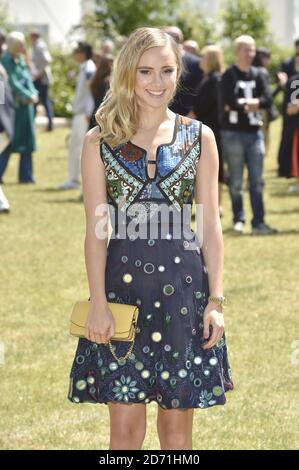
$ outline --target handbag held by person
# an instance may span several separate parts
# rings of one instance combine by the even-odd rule
[[[133,350],[136,332],[136,328],[139,311],[138,307],[134,305],[110,302],[108,302],[108,306],[113,316],[115,324],[115,333],[111,339],[108,344],[111,353],[116,360],[127,359]],[[85,338],[85,327],[90,307],[90,301],[77,301],[73,307],[70,320],[70,335],[77,337]],[[117,357],[112,345],[111,340],[131,342],[129,349],[124,357]]]

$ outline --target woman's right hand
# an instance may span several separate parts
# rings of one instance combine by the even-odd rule
[[[38,96],[34,95],[29,99],[23,100],[23,104],[36,104],[40,101],[39,100]]]
[[[30,100],[29,103],[33,104],[37,104],[39,101],[39,99],[37,95],[33,95]]]
[[[94,303],[90,300],[90,307],[88,316],[87,321],[85,327],[85,337],[89,340],[98,344],[103,343],[108,343],[110,339],[111,339],[115,332],[115,324],[113,316],[107,302]]]

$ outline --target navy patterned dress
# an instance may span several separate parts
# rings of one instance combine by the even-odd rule
[[[183,207],[191,207],[194,196],[196,169],[201,150],[201,122],[177,114],[172,142],[158,146],[154,177],[147,172],[146,151],[129,141],[112,149],[105,141],[101,145],[101,154],[105,167],[108,203],[114,208],[121,206],[126,210],[125,218],[117,217],[107,250],[105,285],[108,302],[125,303],[139,306],[139,314],[134,349],[127,359],[116,360],[106,344],[97,344],[80,337],[71,371],[68,399],[75,403],[101,403],[116,402],[126,404],[137,403],[146,404],[154,400],[164,409],[206,408],[226,403],[225,392],[233,388],[225,336],[212,348],[203,350],[203,313],[208,301],[209,289],[207,271],[197,235],[191,228],[191,222],[180,221],[174,216],[182,212]],[[149,229],[147,235],[123,237],[122,232],[132,220],[141,228],[157,227],[158,235],[153,236]],[[172,219],[166,225],[163,218],[158,216],[153,225],[153,215],[159,215],[163,203],[174,208]],[[117,358],[124,356],[128,349],[128,342],[112,341]],[[177,235],[180,227],[182,236]]]

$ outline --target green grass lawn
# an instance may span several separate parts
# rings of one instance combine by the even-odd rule
[[[0,368],[1,423],[0,449],[108,449],[109,437],[109,419],[107,406],[90,404],[74,405],[67,400],[69,373],[75,350],[76,340],[68,336],[69,316],[73,301],[88,296],[88,287],[85,271],[83,248],[85,230],[84,208],[78,200],[81,191],[57,192],[55,187],[65,180],[67,165],[65,141],[67,129],[57,129],[52,133],[38,132],[39,149],[34,156],[36,185],[17,185],[18,156],[12,156],[3,187],[11,206],[11,214],[0,216],[1,250],[0,277],[0,304],[1,320],[0,341],[5,347],[4,363]],[[248,233],[241,237],[231,233],[231,214],[227,188],[224,192],[224,210],[223,225],[225,244],[225,293],[230,300],[226,312],[226,329],[235,390],[227,394],[227,405],[206,410],[196,409],[194,417],[194,449],[285,449],[298,448],[299,399],[298,394],[298,381],[299,364],[292,364],[291,357],[296,357],[294,342],[299,339],[299,317],[298,313],[299,275],[298,251],[299,233],[299,198],[286,192],[291,181],[276,178],[276,156],[280,133],[280,123],[276,121],[271,130],[271,150],[265,162],[265,195],[266,221],[279,229],[280,233],[270,237],[253,237],[249,234],[251,213],[249,206],[249,194],[245,193]],[[160,449],[155,426],[157,404],[151,403],[148,407],[148,429],[143,449]]]

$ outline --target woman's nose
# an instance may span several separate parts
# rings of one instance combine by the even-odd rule
[[[152,79],[152,84],[153,84],[158,87],[159,85],[163,83],[163,79],[161,75],[159,74],[154,74],[153,78]]]

